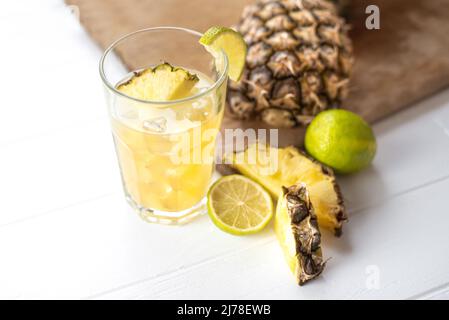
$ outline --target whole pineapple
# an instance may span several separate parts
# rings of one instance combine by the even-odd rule
[[[342,100],[347,94],[348,80],[353,61],[351,42],[347,35],[347,26],[344,21],[338,14],[334,3],[324,0],[259,0],[254,4],[245,7],[240,23],[236,28],[243,36],[248,45],[248,51],[245,70],[239,82],[230,82],[227,101],[232,115],[240,119],[259,118],[273,127],[293,127],[308,124],[316,114],[325,109],[339,107]]]

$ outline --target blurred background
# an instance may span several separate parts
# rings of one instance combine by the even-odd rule
[[[422,1],[418,0],[329,0],[337,4],[342,16],[346,18],[351,28],[350,35],[354,45],[356,65],[351,78],[350,96],[345,102],[345,107],[355,111],[371,122],[382,118],[418,100],[443,88],[449,84],[449,60],[445,58],[445,51],[449,46],[449,23],[447,19],[449,12],[449,1],[445,0]],[[213,25],[233,26],[238,23],[246,6],[257,0],[193,0],[189,1],[177,0],[130,0],[125,2],[117,0],[65,0],[78,14],[83,26],[98,44],[104,48],[120,36],[142,28],[158,26],[182,26],[203,32]],[[375,5],[380,11],[380,30],[367,30],[366,23],[371,11],[366,9],[371,5]],[[128,54],[130,60],[135,59],[144,52],[143,46]]]

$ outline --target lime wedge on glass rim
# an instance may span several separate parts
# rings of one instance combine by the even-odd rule
[[[240,79],[244,68],[247,51],[247,46],[241,34],[229,28],[217,26],[215,26],[208,29],[199,40],[200,44],[204,45],[207,50],[213,55],[216,61],[217,69],[222,70],[221,50],[223,50],[227,56],[229,63],[229,69],[228,74],[231,80],[236,81]]]
[[[252,180],[241,175],[236,174],[222,177],[215,182],[209,190],[207,198],[208,214],[216,226],[225,232],[236,235],[243,235],[255,233],[263,229],[268,223],[273,215],[273,203],[271,197],[265,189],[260,185]]]

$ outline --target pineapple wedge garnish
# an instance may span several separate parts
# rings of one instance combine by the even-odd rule
[[[290,186],[298,183],[302,183],[306,185],[321,228],[331,229],[338,237],[342,231],[342,222],[347,219],[342,197],[334,175],[332,170],[311,159],[295,147],[275,148],[256,143],[249,146],[245,151],[224,156],[231,168],[263,185],[271,194],[276,199],[282,190],[282,186]],[[254,160],[254,155],[257,155]]]
[[[318,225],[316,216],[305,185],[299,184],[284,188],[279,198],[276,210],[274,225],[275,232],[284,254],[286,260],[299,285],[303,285],[306,282],[318,276],[323,270],[325,263],[323,262],[321,250],[321,236]]]
[[[168,63],[164,63],[152,68],[148,68],[139,72],[135,72],[133,77],[128,81],[118,86],[118,90],[127,95],[137,99],[153,101],[165,101],[181,99],[190,95],[193,88],[199,80],[198,76],[178,67],[173,67]]]

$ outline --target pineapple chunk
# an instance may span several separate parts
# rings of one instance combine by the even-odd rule
[[[321,235],[318,226],[316,216],[305,185],[299,184],[284,188],[280,195],[276,210],[274,225],[275,232],[284,254],[286,261],[295,277],[298,284],[302,285],[306,282],[318,276],[323,270],[325,263],[323,262],[321,250]]]
[[[198,76],[190,73],[182,68],[174,67],[167,63],[163,63],[153,68],[149,68],[139,72],[135,72],[133,77],[128,81],[118,86],[118,90],[129,96],[143,100],[158,101],[166,101],[180,99],[184,98],[190,95],[193,88],[199,80]]]
[[[272,147],[259,144],[252,144],[243,152],[225,156],[225,158],[232,168],[244,175],[251,178],[264,186],[271,194],[276,199],[281,191],[283,186],[290,186],[298,183],[302,183],[306,185],[321,228],[331,229],[338,237],[342,231],[342,222],[347,219],[342,197],[334,175],[332,170],[311,159],[294,147],[289,147],[276,149]],[[267,168],[266,159],[270,159],[268,165],[272,168]],[[253,161],[249,161],[257,155]]]

